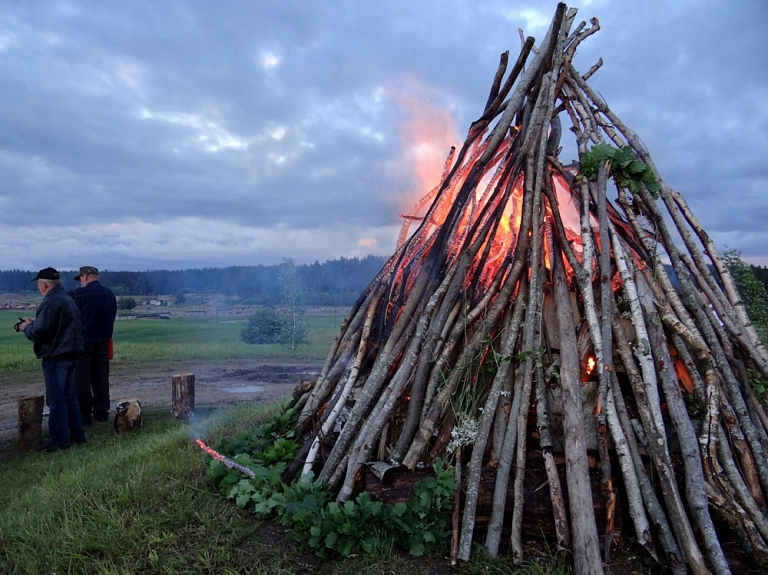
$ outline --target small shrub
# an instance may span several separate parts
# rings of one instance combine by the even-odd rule
[[[276,343],[279,338],[281,329],[281,321],[274,309],[262,307],[256,310],[250,317],[247,324],[241,332],[240,338],[242,342],[253,344],[265,344]]]
[[[127,311],[131,310],[137,307],[137,302],[133,297],[127,296],[123,296],[118,299],[117,304],[118,309],[122,310]]]
[[[279,313],[274,309],[266,307],[260,307],[250,317],[247,324],[240,333],[240,341],[251,344],[278,344],[289,345],[293,348],[297,345],[306,343],[308,327],[302,315],[294,311],[287,313]]]

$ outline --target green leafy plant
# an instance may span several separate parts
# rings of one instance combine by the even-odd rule
[[[271,421],[262,425],[250,432],[237,434],[233,439],[221,438],[214,447],[219,452],[230,457],[240,454],[249,454],[261,460],[264,456],[263,452],[282,439],[292,439],[296,436],[295,423],[295,409],[283,409],[279,415]],[[269,450],[265,456],[274,461],[279,460],[274,458],[278,453]],[[290,444],[284,443],[278,449],[286,450]],[[284,458],[289,459],[295,455],[295,451]],[[297,451],[299,446],[291,442]]]
[[[529,350],[523,351],[515,355],[515,359],[521,364],[525,362],[531,356],[537,364],[541,362],[546,349],[544,346],[539,346],[534,350]]]
[[[756,379],[752,381],[754,391],[760,396],[764,395],[768,389],[768,382],[764,379]]]
[[[294,441],[289,439],[281,438],[269,445],[262,451],[258,454],[258,459],[266,465],[289,461],[299,452],[299,445]]]
[[[396,542],[415,556],[439,550],[444,545],[449,533],[447,511],[451,504],[456,487],[451,468],[438,458],[434,465],[435,475],[415,484],[413,497],[407,503],[389,504],[372,500],[368,492],[360,493],[356,499],[340,503],[332,500],[324,484],[307,476],[297,479],[287,486],[281,479],[287,465],[284,461],[268,465],[242,455],[233,456],[238,462],[247,461],[255,477],[245,479],[216,460],[209,462],[208,474],[224,494],[240,508],[249,509],[260,518],[274,518],[289,529],[288,536],[292,541],[308,546],[317,556],[328,557],[337,554],[348,556],[356,552],[373,553],[384,540]]]
[[[407,549],[413,555],[421,555],[426,552],[433,552],[440,549],[450,534],[449,522],[445,512],[450,506],[457,486],[453,477],[453,470],[440,459],[436,459],[433,467],[435,475],[415,484],[413,496],[407,504],[399,503],[392,506],[388,516],[389,530],[398,544]]]
[[[206,472],[222,493],[229,493],[242,479],[243,475],[230,469],[221,462],[214,459],[210,459]],[[232,459],[238,463],[250,469],[254,469],[259,466],[248,453],[241,453],[233,456]]]
[[[640,191],[643,186],[652,194],[654,198],[658,198],[660,189],[659,184],[653,172],[646,164],[639,160],[630,146],[625,146],[619,149],[604,143],[599,143],[581,157],[581,170],[580,175],[593,182],[597,180],[598,169],[601,164],[605,163],[608,168],[608,173],[620,188],[628,189],[635,193]]]
[[[382,519],[389,507],[378,501],[372,501],[369,493],[363,491],[355,500],[342,503],[331,501],[322,509],[318,519],[303,540],[317,555],[326,557],[335,552],[347,557],[358,550],[368,553],[372,552],[381,538],[390,537],[383,532]],[[300,536],[293,539],[301,541]],[[294,528],[293,532],[298,535]]]
[[[363,491],[356,499],[340,503],[333,501],[324,484],[307,474],[287,484],[282,479],[288,463],[298,452],[300,446],[291,438],[295,432],[294,411],[285,409],[280,415],[249,433],[240,434],[233,440],[219,440],[217,450],[250,469],[255,476],[243,479],[242,474],[213,459],[209,461],[207,473],[222,493],[240,508],[249,509],[258,517],[276,519],[289,529],[289,538],[310,548],[319,556],[326,557],[336,554],[347,556],[355,552],[373,553],[384,540],[395,542],[416,555],[439,549],[444,544],[449,532],[446,511],[450,506],[456,489],[452,468],[439,458],[433,463],[434,475],[414,485],[414,494],[408,503],[389,504],[372,500],[369,493]]]
[[[752,267],[741,259],[741,254],[738,250],[728,249],[723,253],[723,259],[736,285],[750,319],[755,325],[768,325],[768,292],[765,286],[757,277]]]

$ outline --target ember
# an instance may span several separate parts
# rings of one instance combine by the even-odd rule
[[[252,470],[230,459],[219,453],[207,445],[199,438],[195,440],[196,444],[204,451],[213,458],[222,463],[229,469],[233,469],[242,473],[250,478],[254,478],[255,474]]]

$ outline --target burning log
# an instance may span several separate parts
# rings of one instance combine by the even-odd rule
[[[713,517],[735,530],[758,560],[768,554],[768,417],[750,389],[749,372],[768,377],[768,353],[751,323],[723,260],[681,196],[664,182],[639,138],[625,126],[586,82],[600,64],[582,76],[571,63],[578,45],[600,29],[597,19],[574,26],[576,12],[561,3],[539,48],[528,38],[511,70],[507,53],[503,54],[484,111],[470,127],[463,147],[450,150],[440,182],[405,218],[396,251],[349,312],[315,385],[295,402],[304,447],[290,469],[318,475],[344,502],[361,488],[365,465],[378,461],[416,471],[439,457],[460,460],[464,494],[453,552],[458,560],[468,561],[478,519],[478,502],[491,500],[484,544],[490,555],[497,555],[502,531],[509,529],[514,560],[521,560],[526,468],[533,450],[542,455],[558,545],[572,548],[577,573],[600,573],[613,543],[619,484],[637,541],[676,573],[729,573]],[[561,132],[574,134],[579,162],[564,166],[559,159]],[[596,506],[586,451],[596,458],[601,485]],[[457,444],[453,439],[472,429],[472,436]],[[564,457],[564,478],[554,461]]]
[[[254,471],[245,466],[234,461],[221,454],[206,444],[199,438],[194,441],[200,448],[214,459],[224,464],[227,468],[236,470],[252,479],[255,477]]]

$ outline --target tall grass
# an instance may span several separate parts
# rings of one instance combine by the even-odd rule
[[[256,524],[233,510],[231,506],[213,493],[203,473],[205,463],[200,451],[191,443],[187,426],[162,413],[149,414],[142,432],[117,437],[107,426],[93,427],[87,445],[52,454],[37,454],[14,458],[0,467],[0,480],[5,488],[0,493],[0,573],[219,573],[258,572],[259,557],[252,556],[253,549],[250,543]],[[238,426],[249,427],[270,414],[270,408],[255,407],[237,412]]]

